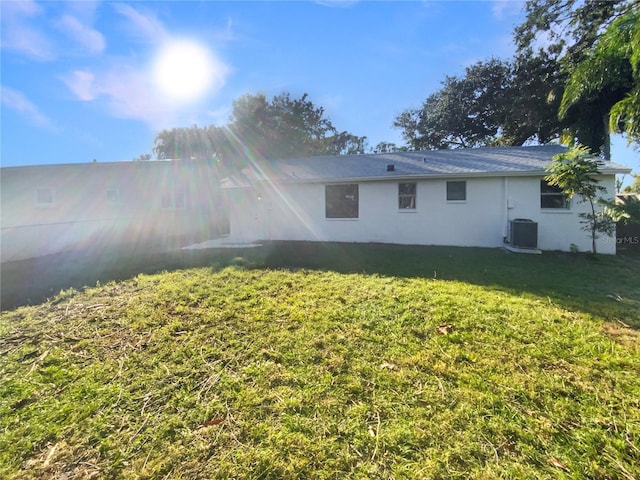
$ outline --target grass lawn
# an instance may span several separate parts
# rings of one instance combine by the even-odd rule
[[[0,479],[161,478],[207,479],[212,478],[296,479],[371,478],[417,479],[426,478],[569,478],[640,479],[640,258],[562,254],[514,255],[500,250],[348,244],[276,243],[245,251],[179,253],[163,259],[139,257],[136,263],[114,259],[103,269],[80,262],[74,275],[47,270],[42,285],[76,284],[97,274],[103,283],[81,290],[66,289],[43,303],[3,310],[0,322]],[[125,265],[144,274],[126,275]]]

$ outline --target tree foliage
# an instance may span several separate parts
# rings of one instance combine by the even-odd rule
[[[630,141],[640,139],[640,29],[638,23],[640,0],[585,1],[581,0],[527,0],[525,21],[513,32],[519,53],[510,61],[491,60],[474,64],[460,77],[446,76],[439,90],[428,97],[420,108],[407,110],[396,118],[394,126],[402,129],[404,137],[410,148],[448,148],[496,145],[521,145],[528,142],[546,143],[559,137],[569,143],[586,145],[592,153],[603,153],[606,159],[610,154],[609,131],[625,132]]]
[[[627,225],[635,225],[640,224],[640,201],[637,197],[629,195],[630,196],[622,196],[619,201],[611,200],[603,200],[599,202],[603,205],[606,213],[612,220],[618,224]]]
[[[571,65],[579,63],[583,60],[603,31],[619,16],[634,9],[639,0],[527,0],[525,7],[525,21],[515,29],[514,36],[518,51],[524,53],[542,49],[552,56],[563,59],[566,63]]]
[[[420,109],[408,110],[399,115],[393,125],[402,128],[405,140],[415,149],[436,149],[454,147],[468,148],[485,144],[498,132],[496,117],[500,114],[493,109],[486,109],[492,105],[485,100],[503,89],[506,77],[506,67],[498,59],[487,63],[480,63],[468,68],[466,76],[461,78],[450,76],[445,77],[441,89],[427,98]],[[481,77],[486,77],[486,81],[480,84],[476,80]]]
[[[597,254],[596,247],[597,232],[611,234],[615,229],[615,224],[605,209],[595,210],[599,192],[606,192],[605,188],[598,185],[599,181],[596,177],[599,173],[601,161],[592,155],[588,147],[582,146],[577,146],[564,153],[554,156],[553,161],[548,170],[548,175],[544,178],[549,184],[560,188],[569,198],[580,197],[579,202],[588,202],[590,207],[590,212],[579,214],[583,218],[584,230],[589,231],[592,241],[592,252]]]
[[[492,145],[521,145],[532,139],[544,144],[559,135],[563,127],[554,114],[560,99],[560,94],[564,78],[560,75],[554,61],[546,54],[535,57],[519,57],[511,62],[492,59],[486,62],[479,62],[467,68],[464,77],[446,76],[441,89],[427,97],[421,108],[403,111],[395,120],[394,126],[402,129],[404,138],[412,149],[465,148]]]
[[[624,188],[623,193],[631,193],[640,194],[640,175],[634,174],[632,174],[633,180],[631,184]]]
[[[626,133],[629,142],[635,141],[640,144],[640,9],[628,13],[612,23],[598,43],[593,53],[592,57],[600,63],[599,73],[603,74],[603,67],[606,68],[608,63],[621,64],[628,76],[625,80],[628,88],[624,97],[613,105],[610,112],[610,127],[612,131]]]
[[[159,158],[214,160],[220,161],[232,168],[236,162],[245,163],[255,157],[278,159],[324,155],[334,155],[358,153],[364,153],[367,137],[359,137],[344,131],[338,131],[325,115],[324,108],[315,106],[309,99],[307,93],[298,99],[293,98],[287,93],[272,97],[271,102],[262,94],[243,96],[233,102],[233,111],[227,125],[220,127],[216,126],[181,128],[161,131],[155,138],[154,151]]]
[[[588,146],[593,153],[602,153],[608,159],[610,155],[609,131],[626,132],[629,141],[638,140],[638,121],[640,117],[640,100],[638,66],[638,50],[640,46],[640,35],[638,31],[638,15],[640,4],[639,0],[584,1],[580,0],[528,0],[526,4],[526,20],[515,30],[515,40],[521,55],[532,55],[534,51],[544,52],[557,60],[560,69],[568,78],[558,113],[561,121],[567,125],[568,140]]]
[[[373,148],[372,153],[391,153],[399,151],[406,151],[408,147],[399,146],[392,142],[381,141]]]

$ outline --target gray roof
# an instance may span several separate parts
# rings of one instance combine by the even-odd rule
[[[512,147],[494,147],[467,149],[417,151],[375,154],[346,155],[258,161],[226,182],[226,186],[246,186],[254,182],[269,181],[296,183],[359,181],[372,181],[389,179],[500,176],[513,176],[544,175],[554,155],[565,152],[567,148],[560,145],[546,145],[542,146]],[[603,162],[600,172],[610,174],[631,172],[628,167],[610,162]],[[393,165],[393,169],[389,172],[389,165]]]

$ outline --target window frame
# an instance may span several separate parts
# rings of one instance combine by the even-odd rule
[[[163,210],[169,210],[173,208],[173,196],[171,191],[162,191],[160,195],[160,208]]]
[[[181,189],[173,191],[173,210],[187,210],[187,194],[185,190]]]
[[[446,182],[446,198],[447,202],[467,202],[467,180],[453,180]],[[451,198],[455,196],[454,195],[458,196],[461,192],[449,188],[455,185],[462,185],[462,198]]]
[[[188,198],[188,194],[187,189],[180,189],[166,190],[160,193],[160,208],[163,210],[187,210],[189,205]]]
[[[398,209],[402,211],[415,211],[417,207],[417,182],[398,182]],[[403,192],[403,186],[412,186],[412,192]]]
[[[539,186],[540,206],[541,210],[552,211],[568,211],[571,207],[571,201],[567,196],[559,187],[555,186],[549,185],[547,181],[541,178]],[[557,206],[547,203],[546,206],[544,200],[560,198],[559,197],[564,199],[562,206],[558,201],[554,202]]]
[[[105,194],[106,203],[109,205],[120,205],[121,203],[121,193],[119,188],[107,188]],[[112,195],[109,194],[114,194]]]
[[[55,188],[51,187],[36,187],[35,192],[35,203],[36,207],[41,208],[51,208],[55,206],[56,202],[57,193]],[[50,201],[42,201],[40,193],[45,191],[49,192]]]
[[[342,220],[340,219],[353,220],[359,218],[359,184],[355,183],[347,184],[325,184],[325,219],[332,220]],[[343,203],[350,200],[352,205]],[[354,198],[349,199],[348,196],[353,196]]]

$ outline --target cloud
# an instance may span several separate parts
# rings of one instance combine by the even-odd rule
[[[62,79],[72,93],[80,100],[85,102],[98,101],[103,102],[110,114],[119,118],[129,118],[143,121],[153,127],[158,123],[164,123],[171,112],[169,106],[154,94],[154,88],[151,82],[150,76],[132,66],[121,63],[97,74],[84,70],[76,70]]]
[[[157,79],[153,75],[153,55],[144,63],[140,63],[138,55],[128,58],[110,58],[108,64],[103,67],[73,70],[60,78],[77,100],[85,102],[94,102],[114,117],[132,119],[144,122],[153,129],[169,127],[194,107],[195,103],[168,98],[159,88]],[[142,42],[146,43],[160,50],[175,43],[177,39],[170,35],[164,25],[153,13],[143,12],[125,4],[117,3],[110,5],[126,20],[128,29]],[[205,95],[213,95],[222,88],[231,69],[212,53],[211,59],[212,65],[211,85]],[[94,45],[97,49],[100,45],[97,41]],[[232,27],[228,24],[228,32]],[[77,35],[88,33],[83,31]]]
[[[162,95],[155,84],[152,76],[147,69],[121,62],[97,73],[86,70],[75,70],[61,79],[78,100],[86,102],[97,102],[105,108],[109,114],[117,118],[140,120],[153,129],[158,129],[174,126],[184,113],[188,106],[171,101],[166,95]]]
[[[5,107],[15,111],[26,118],[33,123],[39,126],[44,127],[51,128],[53,123],[43,114],[39,110],[35,105],[31,102],[20,92],[4,86],[0,86],[0,98],[1,104]]]
[[[91,72],[79,70],[77,70],[62,78],[63,81],[75,96],[82,101],[91,101],[95,99],[98,93],[95,88],[95,77]]]
[[[21,0],[23,1],[7,2],[3,2],[3,15],[20,15],[20,14],[29,16],[38,14],[42,13],[42,9],[35,1],[31,0]]]
[[[32,25],[33,18],[37,17],[43,13],[42,8],[34,2],[29,0],[18,2],[1,2],[2,11],[1,20],[1,38],[2,48],[20,53],[39,61],[45,61],[54,59],[55,57],[51,40],[37,28]]]
[[[161,21],[152,13],[143,13],[126,4],[116,3],[112,6],[119,14],[127,19],[131,33],[147,43],[156,43],[164,41],[168,35]]]
[[[56,45],[56,40],[61,40],[54,30],[49,30],[52,26],[61,32],[75,44],[81,46],[82,52],[93,55],[103,53],[106,43],[104,36],[98,31],[91,27],[96,6],[94,2],[73,2],[69,4],[69,11],[74,11],[74,15],[66,13],[54,22],[49,22],[42,7],[32,1],[26,0],[17,2],[2,2],[2,48],[17,52],[39,61],[49,61],[69,52],[78,52],[69,46]]]
[[[227,123],[232,113],[231,107],[227,105],[218,108],[214,110],[210,110],[206,112],[206,115],[210,120],[214,124],[218,126],[222,126]]]
[[[508,17],[519,15],[523,10],[525,2],[521,0],[494,0],[492,8],[493,17],[498,20],[503,20]]]
[[[104,51],[106,44],[104,37],[101,33],[81,23],[76,17],[69,15],[64,15],[56,22],[56,26],[70,38],[85,49],[89,54],[99,54]]]

